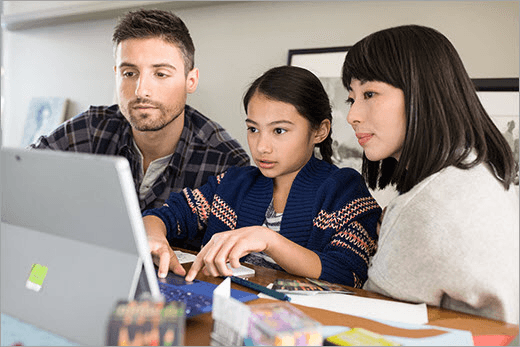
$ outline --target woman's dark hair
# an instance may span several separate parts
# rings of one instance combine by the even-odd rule
[[[195,48],[188,29],[182,20],[172,12],[168,11],[152,9],[140,9],[140,10],[128,12],[125,16],[120,19],[114,31],[112,39],[115,49],[122,41],[130,39],[137,39],[157,37],[177,46],[181,51],[183,56],[186,76],[194,67],[194,58]]]
[[[258,92],[270,99],[287,103],[293,105],[301,116],[309,120],[313,129],[318,129],[324,119],[328,119],[332,124],[332,111],[330,102],[327,94],[321,82],[314,74],[307,70],[299,67],[291,66],[281,66],[270,69],[252,83],[246,93],[243,99],[243,103],[246,114],[249,103],[254,94]],[[315,146],[320,149],[320,153],[323,160],[332,164],[332,129],[325,140]]]
[[[342,81],[345,87],[350,90],[351,80],[384,82],[402,90],[404,94],[407,125],[405,138],[399,160],[388,158],[377,162],[369,161],[364,155],[362,172],[370,188],[383,188],[389,184],[394,184],[400,193],[406,192],[425,178],[449,166],[468,169],[486,161],[493,166],[496,178],[508,189],[514,176],[515,166],[511,149],[479,101],[474,85],[469,77],[457,52],[449,40],[435,29],[414,25],[407,25],[382,30],[368,36],[357,43],[348,51],[342,70]],[[466,160],[474,149],[477,156],[473,161]]]

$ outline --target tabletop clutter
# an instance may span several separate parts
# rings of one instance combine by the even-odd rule
[[[277,300],[269,303],[247,305],[230,296],[232,279],[228,277],[213,291],[213,307],[212,311],[213,327],[211,337],[211,346],[286,346],[357,345],[398,345],[375,333],[362,329],[351,329],[350,331],[324,338],[322,331],[323,325],[307,315],[286,301]],[[134,301],[120,300],[114,307],[109,318],[106,337],[106,345],[129,346],[184,346],[186,319],[184,302],[175,301],[166,303],[149,300]],[[297,283],[297,288],[287,288],[287,286],[296,284],[284,282],[285,289],[310,291],[308,287],[301,289],[302,283]],[[328,288],[325,290],[334,290],[338,288]]]
[[[277,300],[270,303],[246,305],[230,296],[230,279],[228,278],[214,290],[212,315],[213,319],[213,330],[211,334],[211,345],[216,346],[244,345],[255,346],[315,346],[323,344],[322,331],[322,325],[287,302]],[[162,302],[154,302],[150,300],[136,301],[126,301],[122,300],[116,304],[110,316],[107,331],[106,344],[119,346],[142,345],[154,346],[163,345],[167,346],[184,345],[184,338],[186,319],[184,308],[184,303],[174,301],[166,304]]]

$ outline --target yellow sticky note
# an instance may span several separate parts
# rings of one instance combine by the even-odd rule
[[[30,273],[29,277],[26,283],[26,288],[37,292],[41,290],[43,283],[44,280],[48,271],[48,267],[38,264],[33,264]]]
[[[342,346],[399,346],[400,344],[390,340],[381,335],[367,330],[362,328],[355,328],[336,335],[331,336],[326,339],[329,342],[335,345]]]

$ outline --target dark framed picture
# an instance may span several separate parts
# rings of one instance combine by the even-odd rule
[[[486,110],[497,127],[504,136],[511,148],[514,156],[517,167],[517,173],[514,181],[517,186],[519,184],[518,167],[520,155],[519,144],[519,103],[520,99],[519,86],[519,78],[486,78],[484,79],[473,79],[479,99]]]

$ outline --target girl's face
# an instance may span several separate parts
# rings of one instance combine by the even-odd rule
[[[386,83],[377,81],[368,81],[362,82],[353,78],[351,82],[348,102],[350,105],[350,109],[347,118],[348,123],[352,126],[358,139],[359,144],[363,147],[366,157],[372,161],[378,161],[390,157],[399,160],[406,133],[406,121],[404,95],[403,91]]]
[[[322,130],[323,126],[317,130],[313,130],[309,121],[297,112],[295,107],[291,104],[266,98],[263,94],[257,92],[253,95],[247,107],[247,139],[253,160],[264,176],[275,179],[275,184],[286,183],[291,184],[297,174],[312,156],[315,144],[320,142],[324,139]]]

